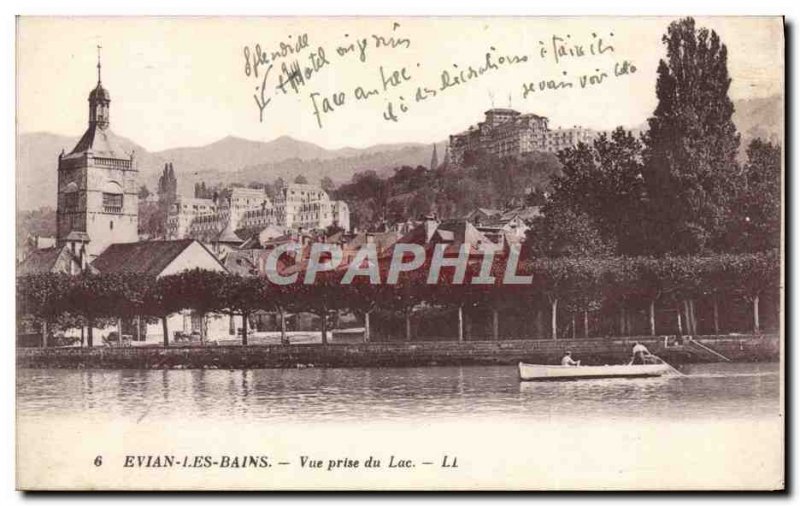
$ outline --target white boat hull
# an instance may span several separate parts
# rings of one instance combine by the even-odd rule
[[[588,366],[562,366],[527,364],[519,362],[519,376],[522,381],[547,381],[610,378],[632,378],[661,376],[670,370],[670,366],[666,364],[622,365]]]

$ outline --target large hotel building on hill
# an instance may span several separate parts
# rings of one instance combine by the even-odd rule
[[[516,156],[535,151],[555,153],[564,148],[574,146],[581,142],[590,142],[596,137],[597,132],[579,127],[551,130],[548,126],[548,118],[532,114],[523,114],[512,109],[493,108],[485,112],[485,120],[461,133],[449,136],[449,162],[459,165],[463,162],[465,153],[471,151],[483,151],[499,157]]]

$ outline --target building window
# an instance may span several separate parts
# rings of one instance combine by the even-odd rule
[[[103,193],[103,202],[104,212],[118,214],[122,212],[123,198],[123,194]]]
[[[64,195],[65,201],[65,210],[69,212],[77,211],[78,205],[78,193],[69,193]]]

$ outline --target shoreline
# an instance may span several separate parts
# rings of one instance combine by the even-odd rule
[[[16,348],[16,368],[107,369],[221,369],[342,368],[411,367],[469,365],[515,365],[521,361],[532,363],[557,364],[567,349],[585,365],[619,364],[628,361],[634,341],[642,343],[654,354],[673,364],[723,362],[725,357],[732,362],[764,362],[780,360],[780,335],[699,336],[682,344],[665,347],[665,336],[636,336],[632,337],[550,340],[446,341],[349,343],[275,345],[223,345],[156,347],[35,348]]]

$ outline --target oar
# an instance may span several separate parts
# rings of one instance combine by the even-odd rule
[[[670,369],[676,373],[681,376],[685,376],[685,374],[684,374],[678,370],[673,366],[661,358],[655,355],[651,354],[651,356],[655,357],[657,359],[663,364],[667,365]]]

